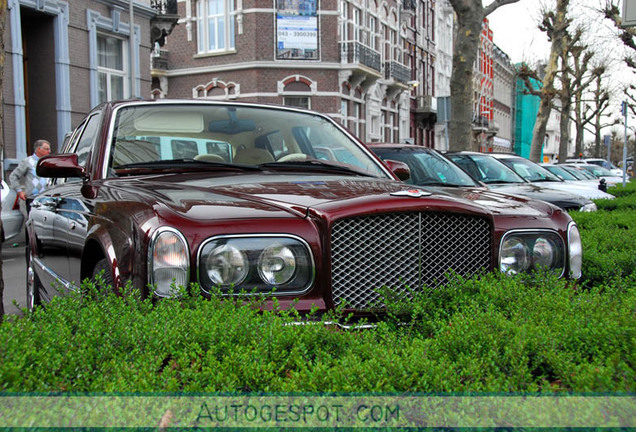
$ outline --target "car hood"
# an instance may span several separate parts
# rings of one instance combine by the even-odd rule
[[[549,188],[542,187],[528,183],[520,183],[518,184],[488,184],[489,187],[498,192],[513,195],[517,195],[537,200],[545,201],[563,208],[568,208],[580,207],[591,202],[590,200],[578,194]]]
[[[341,209],[366,208],[370,210],[388,206],[394,210],[406,210],[420,208],[426,203],[426,207],[488,214],[549,216],[554,209],[542,203],[530,203],[522,198],[507,197],[484,188],[428,188],[409,185],[396,181],[370,178],[321,175],[284,175],[259,173],[258,175],[242,175],[217,177],[190,175],[171,175],[153,178],[118,179],[118,187],[137,196],[137,200],[152,203],[162,203],[189,218],[200,219],[209,218],[210,208],[214,206],[215,218],[232,217],[283,217],[285,212],[288,216],[305,217],[311,209],[319,212],[337,214]]]

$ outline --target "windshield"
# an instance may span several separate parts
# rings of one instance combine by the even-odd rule
[[[558,182],[562,181],[559,177],[546,169],[535,163],[526,159],[520,157],[518,158],[503,158],[499,160],[512,169],[522,177],[528,181],[533,182],[554,181]]]
[[[562,169],[566,171],[579,180],[594,180],[595,178],[592,174],[583,169],[567,166],[563,166]]]
[[[288,170],[307,171],[300,161],[318,161],[309,165],[316,170],[365,175],[389,178],[377,161],[367,154],[365,150],[327,118],[316,114],[291,111],[275,108],[213,104],[148,104],[121,108],[117,111],[110,153],[109,172],[115,175],[124,175],[130,171],[145,171],[188,168],[214,170],[259,168],[265,170],[275,170],[283,166]]]
[[[481,155],[452,154],[447,157],[478,180],[487,184],[496,184],[500,183],[504,184],[513,183],[525,183],[525,180],[518,175],[512,170],[491,156]]]
[[[453,163],[436,152],[422,148],[422,149],[404,147],[402,148],[371,148],[375,153],[384,160],[387,159],[394,160],[406,163],[409,167],[410,171],[410,177],[406,183],[422,186],[476,186],[477,184],[472,178]]]
[[[568,181],[576,181],[580,179],[576,177],[564,168],[562,167],[552,165],[551,166],[547,166],[543,167],[545,168],[552,173],[558,176],[562,179]]]
[[[608,169],[595,165],[589,164],[585,165],[581,164],[580,166],[584,169],[591,173],[596,177],[614,176]]]

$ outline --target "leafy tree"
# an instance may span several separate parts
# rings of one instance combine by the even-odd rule
[[[520,0],[495,0],[487,6],[482,6],[482,0],[449,0],[457,16],[457,28],[454,48],[451,81],[451,110],[449,124],[449,148],[453,151],[470,150],[472,146],[473,88],[473,67],[478,54],[480,43],[480,36],[484,19],[498,8],[505,5],[518,2]]]

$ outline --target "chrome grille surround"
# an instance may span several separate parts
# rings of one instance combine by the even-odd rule
[[[422,286],[437,287],[444,283],[448,270],[466,277],[492,266],[491,247],[492,241],[491,226],[487,218],[472,215],[430,212],[405,212],[346,218],[334,222],[331,233],[332,290],[334,303],[339,306],[344,302],[347,309],[363,310],[382,305],[378,290],[384,287],[390,288],[400,297],[411,298],[411,291],[420,290]]]

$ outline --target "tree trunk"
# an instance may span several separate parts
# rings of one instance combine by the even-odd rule
[[[459,1],[451,1],[457,14],[457,34],[454,47],[452,73],[450,84],[451,88],[451,108],[449,124],[449,147],[450,151],[473,150],[473,142],[472,127],[474,99],[473,78],[473,67],[478,53],[483,20],[483,9],[480,4],[472,2],[466,6],[455,6]]]
[[[560,138],[558,158],[559,161],[566,161],[568,154],[568,146],[570,138],[570,118],[569,114],[571,109],[571,100],[569,92],[564,89],[561,98],[562,108],[560,122]]]
[[[569,4],[569,0],[557,0],[557,8],[554,19],[554,29],[551,36],[552,40],[551,51],[543,82],[540,105],[533,131],[533,138],[530,151],[530,160],[536,162],[540,162],[543,144],[545,137],[546,129],[551,110],[552,99],[555,97],[554,82],[558,69],[558,61],[563,48],[564,38],[566,38],[567,22],[566,14]]]
[[[479,52],[481,31],[484,18],[498,8],[504,5],[518,2],[520,0],[494,0],[488,6],[484,7],[481,0],[449,0],[457,16],[457,25],[453,56],[452,74],[450,83],[451,89],[451,107],[449,123],[449,150],[454,151],[469,150],[473,148],[473,139],[472,128],[474,99],[473,76],[473,71],[475,60]]]
[[[0,0],[0,101],[3,101],[3,80],[4,74],[5,52],[5,43],[4,39],[7,10],[7,0]],[[3,303],[4,299],[4,286],[2,264],[2,260],[0,256],[0,324],[4,317],[4,307]],[[4,143],[3,139],[4,135],[3,124],[3,110],[0,108],[0,154],[3,154]],[[1,227],[1,220],[0,222],[0,229]]]

